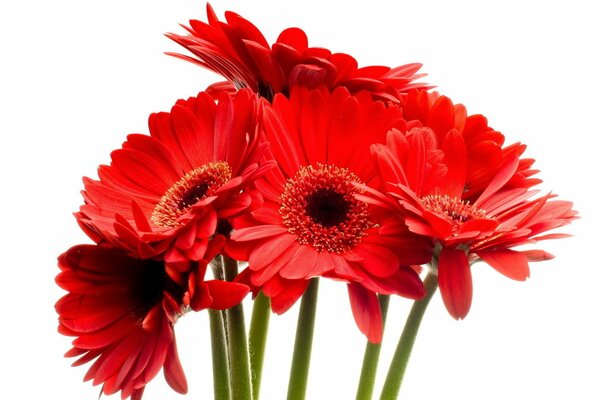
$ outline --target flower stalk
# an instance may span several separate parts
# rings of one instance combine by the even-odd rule
[[[429,272],[424,281],[426,294],[424,298],[414,302],[408,316],[385,380],[382,390],[380,400],[396,400],[398,395],[408,363],[422,319],[429,303],[436,291],[438,284],[438,278],[436,273]]]
[[[365,350],[359,383],[357,391],[356,400],[368,400],[372,399],[375,381],[378,365],[381,348],[381,343],[375,343],[367,342]],[[379,301],[384,327],[389,303],[390,295],[379,295]]]
[[[229,358],[225,323],[224,315],[226,311],[209,309],[209,323],[211,335],[212,366],[213,368],[213,388],[215,400],[230,400],[231,392],[230,381]],[[211,263],[213,274],[216,279],[224,280],[224,272],[223,263],[220,257],[216,257]]]
[[[243,307],[241,303],[226,310],[225,314],[227,342],[229,359],[230,373],[231,398],[237,400],[253,400],[252,392],[249,355],[245,324]],[[236,260],[223,255],[222,260],[224,271],[225,281],[231,281],[237,276],[238,270],[238,264]]]
[[[211,335],[212,362],[213,370],[213,378],[214,400],[230,400],[230,388],[228,356],[223,319],[223,313],[219,310],[209,310],[209,319]]]
[[[263,363],[271,310],[270,307],[270,299],[260,291],[254,300],[249,335],[249,343],[250,361],[252,385],[253,399],[257,400],[259,397]]]
[[[314,331],[314,324],[315,320],[318,289],[318,278],[313,278],[302,298],[298,319],[294,349],[289,381],[288,388],[287,400],[304,400],[305,398],[311,357],[312,343]]]

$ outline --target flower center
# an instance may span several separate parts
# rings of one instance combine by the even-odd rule
[[[220,161],[216,162],[211,162],[189,172],[169,189],[163,196],[152,212],[151,219],[156,226],[163,227],[175,227],[182,224],[178,221],[180,216],[186,213],[188,209],[199,201],[214,194],[221,186],[231,178],[232,172],[230,166],[225,162]]]
[[[366,204],[356,199],[355,195],[363,192],[351,183],[360,181],[358,177],[346,169],[330,165],[318,164],[305,167],[299,170],[295,177],[288,180],[280,199],[281,203],[279,211],[285,225],[290,233],[297,235],[300,243],[310,245],[320,252],[326,251],[330,252],[341,253],[354,247],[373,225],[370,221]]]
[[[314,222],[325,227],[332,227],[340,224],[346,220],[349,209],[349,204],[343,195],[330,188],[320,188],[305,197],[306,203],[306,209],[307,215],[311,217]]]
[[[152,260],[144,260],[139,266],[137,273],[132,281],[131,293],[134,300],[131,313],[142,320],[149,310],[161,301],[165,293],[167,293],[180,304],[183,300],[185,290],[169,277],[167,273],[163,262]]]
[[[443,217],[453,223],[453,231],[458,230],[463,223],[473,219],[477,219],[486,218],[486,214],[485,210],[480,209],[456,197],[450,197],[447,195],[428,195],[421,198],[421,200],[423,205],[426,209]]]

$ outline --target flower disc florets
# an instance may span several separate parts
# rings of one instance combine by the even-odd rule
[[[320,252],[324,251],[338,253],[343,253],[358,244],[365,233],[373,224],[368,217],[367,205],[354,197],[362,191],[351,183],[360,181],[358,177],[346,169],[326,164],[317,163],[314,167],[311,165],[300,169],[294,178],[289,179],[280,198],[281,203],[279,211],[285,225],[291,233],[297,235],[300,243],[310,245]]]
[[[161,199],[154,209],[151,218],[155,225],[161,227],[175,227],[181,224],[178,220],[179,217],[187,212],[190,207],[200,200],[210,196],[226,182],[231,179],[232,173],[231,167],[227,163],[222,161],[206,163],[200,167],[195,169],[188,173],[170,188]]]
[[[485,210],[480,209],[456,197],[451,197],[447,195],[427,195],[421,199],[423,206],[428,210],[441,216],[452,223],[452,228],[453,232],[457,231],[463,223],[475,219],[479,219],[486,218],[486,214]]]

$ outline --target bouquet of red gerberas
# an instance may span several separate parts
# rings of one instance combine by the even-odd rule
[[[150,114],[148,134],[131,134],[111,156],[111,164],[98,167],[98,179],[84,178],[83,203],[76,215],[78,224],[95,243],[74,246],[58,257],[57,284],[68,292],[56,303],[60,333],[76,338],[66,356],[78,358],[73,365],[92,364],[84,378],[102,386],[103,394],[121,393],[121,398],[141,399],[146,384],[162,369],[167,382],[176,392],[185,393],[188,385],[177,352],[174,327],[179,317],[206,309],[210,318],[214,396],[218,400],[258,400],[270,312],[283,313],[301,299],[287,399],[305,398],[319,279],[331,279],[347,286],[349,303],[358,328],[368,340],[356,399],[371,399],[388,300],[394,294],[414,301],[382,389],[381,399],[396,399],[424,310],[438,287],[449,314],[459,320],[468,314],[472,298],[471,265],[481,261],[511,279],[524,280],[529,276],[529,262],[551,259],[550,253],[522,246],[567,235],[547,232],[571,222],[577,216],[570,202],[555,199],[555,194],[540,195],[532,159],[522,157],[527,146],[520,143],[506,145],[504,135],[488,126],[484,115],[468,115],[465,107],[417,82],[421,65],[359,67],[353,56],[309,46],[305,33],[297,28],[285,29],[271,45],[253,24],[231,11],[222,22],[207,5],[207,22],[191,20],[186,34],[167,34],[192,55],[171,54],[223,75],[226,80],[211,85],[195,97],[177,101],[170,111]],[[251,325],[247,336],[241,300],[251,292],[253,299]]]

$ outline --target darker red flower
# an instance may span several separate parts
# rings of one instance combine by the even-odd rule
[[[273,165],[268,162],[261,162],[266,145],[258,142],[259,101],[251,91],[244,90],[232,95],[224,93],[217,103],[205,93],[200,93],[197,97],[178,101],[169,113],[164,112],[152,114],[149,119],[150,136],[139,134],[129,135],[122,148],[111,153],[111,165],[98,168],[99,180],[84,178],[85,189],[83,193],[85,203],[76,215],[83,229],[97,242],[108,242],[146,259],[163,253],[172,274],[187,272],[188,262],[201,260],[213,234],[229,234],[228,218],[239,215],[248,209],[252,196],[243,189]]]
[[[310,278],[320,276],[349,281],[349,294],[359,328],[375,343],[381,340],[381,317],[375,293],[396,294],[411,298],[420,298],[423,294],[422,282],[410,265],[428,262],[430,258],[429,242],[409,233],[399,217],[382,215],[357,198],[363,191],[355,186],[355,181],[369,185],[377,174],[372,161],[365,157],[372,143],[383,142],[387,131],[398,117],[399,110],[372,99],[366,92],[353,97],[346,88],[339,88],[333,91],[295,88],[289,98],[276,94],[271,108],[267,107],[264,112],[265,138],[270,142],[273,155],[279,166],[255,183],[265,202],[251,213],[251,217],[236,221],[231,244],[225,247],[232,256],[249,262],[249,268],[242,276],[272,299],[273,310],[281,313],[292,305],[303,292]]]
[[[103,386],[102,391],[108,395],[121,391],[121,398],[140,399],[146,385],[162,368],[167,382],[178,393],[187,393],[187,383],[178,355],[173,327],[178,318],[183,315],[190,304],[197,310],[204,308],[224,309],[239,303],[248,292],[248,287],[240,284],[218,281],[203,281],[206,264],[202,264],[188,276],[194,293],[188,291],[188,282],[177,282],[168,275],[163,261],[133,258],[121,250],[103,245],[78,245],[59,256],[60,273],[56,279],[57,284],[69,292],[54,305],[59,316],[59,332],[68,336],[74,336],[73,348],[66,353],[66,357],[79,357],[74,366],[93,361],[84,379]]]
[[[463,106],[455,106],[447,97],[439,97],[435,94],[416,93],[405,100],[405,117],[409,120],[403,128],[389,131],[385,145],[376,144],[372,148],[388,197],[367,187],[369,201],[382,207],[396,208],[411,231],[434,239],[440,290],[444,302],[451,315],[456,318],[464,318],[470,309],[472,297],[471,263],[483,261],[510,278],[524,281],[529,275],[528,261],[539,261],[552,257],[542,250],[513,250],[514,247],[564,235],[540,235],[546,231],[565,225],[576,217],[570,202],[551,200],[555,195],[533,198],[538,191],[530,188],[541,181],[530,177],[538,171],[530,169],[533,160],[519,158],[526,147],[519,143],[503,148],[504,136],[489,128],[483,116],[467,116]]]
[[[345,87],[353,93],[363,90],[368,90],[378,97],[397,101],[400,93],[412,88],[426,86],[412,81],[424,75],[417,73],[422,64],[409,64],[394,68],[382,66],[371,66],[359,68],[356,59],[344,53],[332,53],[325,48],[309,47],[306,34],[298,28],[288,28],[281,33],[275,43],[271,46],[262,34],[251,22],[232,12],[225,12],[226,22],[219,21],[211,6],[207,5],[207,23],[191,19],[187,35],[167,34],[167,36],[190,51],[194,57],[174,53],[170,54],[221,74],[228,81],[213,85],[210,90],[217,91],[250,88],[270,101],[276,93],[289,94],[290,89],[296,85],[313,88],[323,84],[331,89],[340,86]]]

